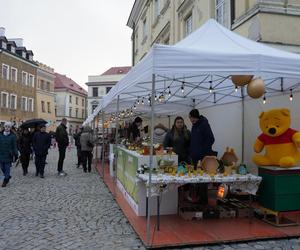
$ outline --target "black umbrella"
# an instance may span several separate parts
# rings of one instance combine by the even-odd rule
[[[38,126],[48,124],[46,123],[48,122],[43,119],[32,119],[28,120],[21,124],[23,125],[19,126],[22,128],[34,128]]]

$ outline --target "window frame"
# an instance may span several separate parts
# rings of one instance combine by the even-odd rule
[[[24,96],[22,96],[21,99],[21,111],[28,111],[28,98]],[[24,105],[26,106],[23,106],[23,100],[25,100],[25,104]]]
[[[15,110],[17,110],[17,95],[15,94],[10,94],[10,109]],[[15,97],[14,106],[13,108],[12,106],[12,102],[13,104],[12,99],[12,97]]]
[[[188,14],[184,20],[184,26],[185,36],[187,36],[193,32],[193,17],[192,12]]]
[[[34,87],[35,83],[35,81],[34,83],[35,79],[34,75],[33,75],[29,73],[28,74],[28,86],[33,87]],[[32,82],[29,80],[32,79]]]
[[[45,113],[46,112],[45,107],[45,101],[41,101],[41,105],[42,113]]]
[[[1,103],[0,104],[1,108],[9,108],[9,93],[4,91],[1,91]],[[5,107],[3,104],[3,95],[6,95],[6,100]]]
[[[12,81],[17,83],[18,81],[18,69],[14,67],[11,66],[10,72],[11,76],[10,80],[11,78],[11,82]],[[15,79],[13,79],[13,70],[15,70],[15,74],[14,75]]]
[[[24,71],[22,71],[22,79],[21,77],[22,81],[22,84],[26,85],[27,87],[28,83],[28,72]],[[24,84],[24,79],[25,79],[25,83]],[[25,75],[25,78],[24,77]]]
[[[92,97],[99,97],[99,88],[97,87],[92,87]],[[94,90],[98,90],[96,91],[97,95],[95,95]]]
[[[27,101],[27,111],[30,112],[34,112],[34,99],[32,98],[28,98]],[[29,102],[30,104],[30,100],[32,104],[30,108]]]
[[[2,79],[7,80],[9,80],[10,70],[10,66],[8,64],[2,63]],[[7,67],[6,71],[6,75],[4,78],[4,72],[3,68],[6,67]]]
[[[47,111],[50,115],[51,113],[51,103],[49,102],[47,102]]]

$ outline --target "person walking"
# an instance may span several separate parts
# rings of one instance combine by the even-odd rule
[[[184,123],[184,119],[179,116],[175,118],[174,123],[171,130],[167,132],[167,133],[164,139],[164,143],[163,144],[165,149],[168,147],[172,147],[174,152],[178,155],[178,163],[183,162],[189,162],[189,149],[191,137],[191,133],[190,132],[186,127]]]
[[[91,127],[87,126],[86,125],[83,129],[80,139],[81,149],[82,157],[83,171],[86,172],[91,172],[91,167],[93,155],[92,152],[94,145],[94,140]]]
[[[32,142],[35,153],[36,176],[40,175],[41,178],[44,178],[44,171],[46,159],[48,152],[49,147],[50,149],[51,143],[51,137],[46,131],[46,126],[41,124],[40,131],[35,133]]]
[[[77,160],[78,158],[77,164],[77,168],[79,168],[82,163],[82,155],[81,148],[80,139],[82,132],[82,126],[81,126],[77,128],[75,133],[74,133],[73,137],[75,141],[75,145],[77,149]]]
[[[18,148],[20,152],[20,160],[22,165],[23,173],[24,176],[28,174],[28,169],[30,158],[30,156],[32,152],[31,148],[32,146],[32,137],[29,132],[28,128],[24,128],[18,140]]]
[[[11,178],[10,171],[12,164],[18,157],[17,143],[17,139],[15,135],[11,132],[11,128],[12,126],[10,122],[6,122],[4,125],[4,129],[0,134],[0,166],[2,171],[4,175],[4,179],[2,185],[2,187],[6,187],[9,182]]]
[[[56,132],[56,140],[58,145],[59,153],[58,168],[57,166],[58,175],[61,176],[65,176],[66,174],[63,170],[63,163],[65,158],[66,148],[67,148],[69,144],[69,140],[67,130],[67,125],[66,127],[67,122],[67,118],[63,118],[61,124],[57,127]]]

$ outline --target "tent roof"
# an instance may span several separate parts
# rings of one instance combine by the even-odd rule
[[[262,78],[265,82],[267,95],[297,87],[300,81],[300,55],[279,50],[245,38],[223,27],[211,18],[204,25],[184,39],[172,46],[155,44],[144,58],[130,70],[128,74],[116,84],[104,98],[102,106],[99,110],[103,109],[107,112],[115,111],[116,99],[120,95],[120,100],[124,103],[123,108],[131,108],[138,99],[148,99],[152,89],[152,76],[155,75],[155,92],[157,96],[164,95],[164,101],[156,104],[156,112],[164,112],[168,115],[171,110],[167,108],[166,103],[175,103],[185,108],[178,110],[178,106],[174,106],[173,111],[181,111],[185,112],[187,108],[195,107],[199,108],[242,100],[241,90],[236,92],[230,78],[231,75],[252,75]],[[137,109],[145,109],[136,104]],[[167,97],[170,91],[172,97]]]

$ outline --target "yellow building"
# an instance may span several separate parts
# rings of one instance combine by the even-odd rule
[[[36,117],[36,83],[37,65],[33,60],[33,52],[23,47],[23,39],[7,39],[5,36],[5,29],[0,27],[0,122],[11,121],[17,126],[21,124],[22,121]]]
[[[37,117],[43,119],[47,121],[49,126],[48,126],[47,130],[50,131],[55,131],[56,127],[55,105],[54,80],[55,78],[54,69],[51,68],[41,63],[38,63],[39,66],[37,70],[37,82],[36,103]]]
[[[133,30],[132,37],[132,60],[134,65],[144,57],[154,43],[169,44],[174,44],[182,39],[198,28],[210,18],[214,18],[220,23],[226,27],[248,38],[279,48],[300,53],[300,0],[147,0],[136,0],[131,11],[127,24]]]
[[[78,126],[80,126],[84,122],[87,113],[86,108],[87,92],[75,82],[71,79],[64,75],[59,74],[55,73],[55,106],[56,122],[58,126],[63,118],[67,118],[68,122],[68,131],[70,134],[74,132]]]

